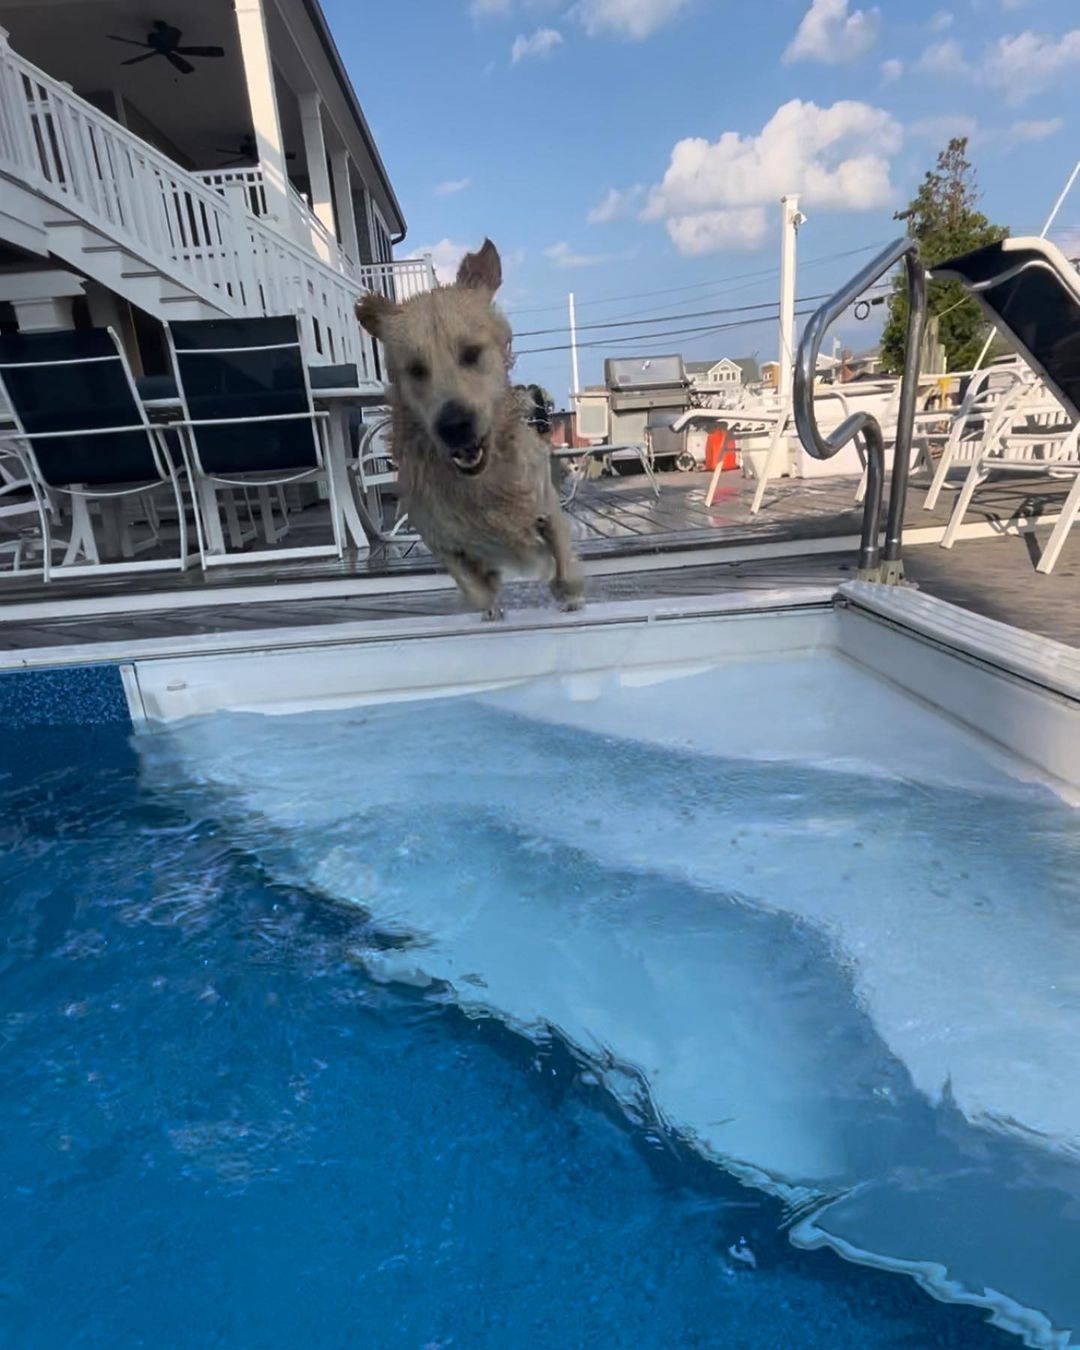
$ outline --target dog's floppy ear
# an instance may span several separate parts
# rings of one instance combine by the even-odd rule
[[[457,275],[456,284],[463,287],[487,291],[492,296],[497,292],[502,282],[501,260],[495,245],[487,238],[478,252],[467,254],[462,260]]]
[[[360,325],[374,337],[380,338],[383,332],[385,320],[390,316],[397,313],[400,307],[393,301],[378,292],[369,292],[358,301],[355,308],[355,314]]]

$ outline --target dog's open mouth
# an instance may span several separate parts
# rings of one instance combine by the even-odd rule
[[[487,455],[487,447],[483,441],[478,441],[470,445],[454,450],[451,454],[451,460],[457,470],[462,473],[471,476],[479,473],[485,466]]]

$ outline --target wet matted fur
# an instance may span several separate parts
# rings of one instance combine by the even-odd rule
[[[421,294],[400,305],[378,294],[368,294],[357,304],[357,320],[382,343],[388,364],[393,451],[409,519],[470,602],[489,617],[499,616],[499,591],[504,572],[546,576],[556,597],[570,609],[582,604],[583,581],[570,539],[570,529],[551,478],[548,447],[525,419],[521,398],[509,382],[511,330],[492,300],[501,283],[501,263],[495,246],[487,239],[481,249],[462,260],[455,284]]]

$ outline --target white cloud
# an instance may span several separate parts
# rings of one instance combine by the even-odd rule
[[[848,0],[812,0],[811,6],[804,16],[794,38],[783,54],[782,61],[787,64],[804,60],[835,64],[854,61],[869,51],[876,41],[880,25],[880,14],[878,9],[848,11]]]
[[[482,18],[507,14],[511,7],[511,0],[470,0],[469,11],[473,17]]]
[[[887,205],[893,198],[889,157],[900,149],[903,130],[888,112],[860,102],[841,101],[825,109],[796,99],[781,106],[757,136],[726,132],[715,142],[690,137],[675,144],[663,181],[651,189],[642,217],[647,220],[663,220],[677,246],[703,252],[709,240],[725,240],[746,248],[763,230],[761,214],[747,214],[747,208],[763,208],[787,193],[800,192],[806,205],[842,210],[867,210]]]
[[[431,255],[437,278],[440,284],[447,285],[454,283],[460,262],[471,247],[466,244],[461,244],[445,238],[436,244],[421,246],[411,250],[413,256]]]
[[[1080,27],[1059,35],[1039,34],[1029,30],[1019,34],[1004,36],[985,48],[980,58],[970,61],[958,41],[950,39],[930,44],[920,56],[917,67],[921,72],[938,76],[963,76],[997,91],[1008,105],[1018,105],[1061,82],[1073,71],[1080,72]]]
[[[590,37],[608,35],[631,40],[643,40],[673,19],[688,6],[689,0],[580,0],[573,10]]]
[[[633,256],[633,252],[614,254],[587,254],[574,251],[566,241],[560,241],[544,250],[545,256],[557,267],[563,269],[573,269],[584,268],[627,259]]]
[[[589,211],[587,218],[588,224],[606,224],[632,214],[644,191],[642,186],[637,185],[623,190],[611,188],[600,202]]]
[[[928,26],[930,32],[935,34],[944,32],[951,28],[955,20],[955,16],[952,12],[945,10],[939,10],[932,17]]]
[[[985,83],[999,90],[1008,104],[1016,105],[1051,87],[1073,70],[1080,72],[1080,27],[1060,35],[1047,35],[1026,31],[1016,36],[1003,36],[987,50],[980,73]]]
[[[547,28],[538,28],[531,36],[519,35],[514,41],[511,51],[511,64],[515,65],[524,59],[549,57],[554,48],[564,43],[562,35],[558,30]]]
[[[923,73],[941,75],[970,74],[970,68],[965,58],[961,45],[952,38],[928,45],[917,62],[917,69]]]
[[[764,207],[751,207],[740,209],[716,210],[669,218],[666,223],[669,235],[679,252],[687,257],[728,250],[754,250],[762,244],[768,231],[768,218]]]
[[[444,196],[455,195],[468,189],[472,184],[472,179],[468,177],[460,179],[444,181],[436,186],[435,191],[436,195]]]
[[[1008,139],[1013,145],[1044,140],[1060,132],[1064,126],[1064,120],[1059,117],[1053,119],[1021,121],[1014,122],[1008,132]]]
[[[891,58],[882,62],[880,70],[882,79],[885,83],[893,83],[903,75],[904,67],[902,60]]]

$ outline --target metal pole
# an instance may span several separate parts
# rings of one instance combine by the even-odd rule
[[[796,268],[796,243],[799,218],[797,194],[781,197],[782,224],[780,274],[778,398],[781,408],[790,407],[794,350],[794,323]]]
[[[1075,182],[1080,174],[1080,160],[1074,167],[1063,189],[1053,207],[1039,236],[1041,239],[1046,237]],[[994,338],[996,330],[992,325],[991,330],[972,370],[978,371],[986,357]]]
[[[580,390],[578,355],[576,327],[575,302],[574,292],[570,292],[568,298],[570,339],[571,353],[572,379],[571,397],[576,397]]]
[[[919,372],[927,310],[927,281],[925,269],[913,253],[905,257],[908,304],[908,324],[894,448],[885,543],[882,557],[883,569],[882,580],[889,584],[899,582],[903,576],[901,553],[904,512],[906,505],[915,412],[919,386]]]
[[[907,478],[922,332],[925,319],[925,271],[918,257],[918,243],[906,236],[887,247],[809,319],[801,339],[794,371],[793,400],[794,421],[804,449],[816,459],[827,460],[857,435],[862,436],[867,456],[867,483],[859,559],[859,576],[864,579],[898,581],[902,575],[900,556],[903,507],[902,491],[894,491],[890,498],[890,522],[887,532],[886,562],[882,567],[878,543],[885,463],[884,441],[879,421],[865,410],[850,415],[827,437],[818,428],[814,408],[814,381],[818,357],[827,329],[861,294],[903,258],[907,267],[909,307],[905,367],[893,468],[894,480],[902,490]]]

